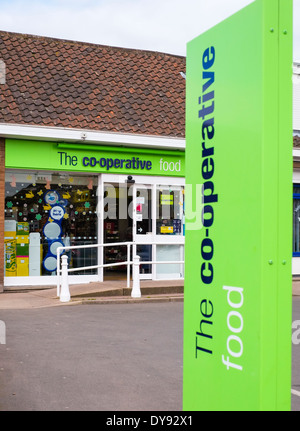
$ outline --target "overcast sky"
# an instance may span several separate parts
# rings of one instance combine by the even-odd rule
[[[0,0],[0,30],[47,36],[114,46],[158,51],[181,55],[186,55],[186,43],[206,30],[253,1],[254,0]],[[300,62],[300,0],[294,0],[294,61]]]

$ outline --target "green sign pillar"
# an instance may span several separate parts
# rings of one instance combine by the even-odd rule
[[[291,314],[292,292],[291,267],[292,243],[292,0],[257,0],[189,43],[187,51],[186,166],[187,197],[185,274],[183,410],[289,410],[291,399]]]

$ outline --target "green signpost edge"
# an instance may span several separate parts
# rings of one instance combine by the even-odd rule
[[[190,42],[187,47],[186,163],[187,205],[189,211],[186,218],[183,380],[183,409],[188,411],[211,410],[291,410],[291,337],[292,281],[291,270],[292,246],[292,0],[258,0]]]

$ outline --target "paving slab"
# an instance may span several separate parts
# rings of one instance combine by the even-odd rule
[[[73,305],[99,303],[97,304],[120,303],[134,303],[139,302],[178,301],[183,300],[183,280],[167,281],[164,280],[160,281],[145,280],[141,281],[141,298],[131,298],[131,289],[126,288],[126,281],[122,280],[109,280],[102,283],[94,283],[70,285],[70,289],[71,301],[62,303],[57,295],[57,287],[49,286],[32,287],[28,286],[10,288],[0,294],[0,309],[28,309],[45,307]]]
[[[57,295],[57,288],[53,286],[25,286],[5,288],[4,292],[0,294],[0,309],[26,309],[46,307],[86,304],[131,303],[141,302],[174,301],[183,301],[184,280],[172,280],[174,281],[162,280],[157,281],[149,280],[141,280],[141,298],[131,298],[131,289],[126,288],[126,280],[108,280],[108,281],[84,284],[70,285],[70,292],[71,298],[70,302],[62,303]],[[300,296],[300,279],[293,280],[292,292],[293,296]]]

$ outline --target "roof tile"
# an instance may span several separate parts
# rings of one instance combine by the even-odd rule
[[[5,32],[0,32],[0,57],[6,64],[6,85],[0,85],[0,122],[22,124],[55,126],[119,132],[136,133],[178,137],[185,137],[185,81],[179,73],[185,71],[185,57],[153,52],[120,48]]]

